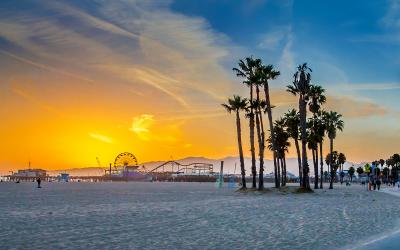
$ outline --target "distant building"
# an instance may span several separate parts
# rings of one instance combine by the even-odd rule
[[[69,180],[69,174],[67,173],[60,173],[60,175],[58,177],[59,181],[66,182],[70,181]]]
[[[299,178],[295,175],[289,172],[287,172],[286,175],[288,179],[297,179]],[[264,174],[264,178],[275,178],[275,176],[274,172],[272,172],[268,174]]]
[[[13,174],[12,176],[15,177],[28,177],[32,178],[37,177],[46,177],[46,170],[40,169],[26,169],[22,170],[18,170],[18,172]]]

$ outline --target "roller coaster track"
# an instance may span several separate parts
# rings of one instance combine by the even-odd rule
[[[151,173],[161,168],[166,165],[171,164],[175,164],[179,166],[180,168],[176,171],[178,172],[185,169],[190,168],[203,167],[207,168],[208,167],[211,171],[213,168],[213,164],[205,163],[198,163],[182,164],[178,162],[174,161],[168,161],[160,165],[149,171],[147,172],[150,173]]]

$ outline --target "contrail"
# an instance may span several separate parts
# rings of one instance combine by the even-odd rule
[[[1,53],[8,56],[13,58],[21,62],[49,71],[58,73],[63,75],[81,80],[92,83],[96,83],[93,80],[86,78],[67,72],[48,66],[47,65],[38,63],[22,57],[16,55],[6,51],[0,49],[0,53]]]

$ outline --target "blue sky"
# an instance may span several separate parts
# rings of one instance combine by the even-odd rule
[[[314,1],[310,0],[300,1],[278,1],[274,0],[234,1],[210,1],[177,1],[172,4],[172,9],[190,16],[199,16],[205,18],[213,29],[227,35],[235,44],[247,48],[251,54],[259,55],[271,62],[277,61],[280,51],[288,41],[287,35],[291,35],[294,57],[297,63],[307,61],[317,69],[324,66],[318,66],[318,63],[326,61],[339,68],[346,74],[349,82],[354,83],[372,82],[393,83],[399,82],[400,76],[398,55],[400,54],[399,36],[398,32],[400,14],[395,15],[390,13],[397,1]],[[280,35],[281,41],[271,40],[269,44],[263,42],[269,35]],[[317,70],[315,70],[318,77],[325,81],[336,81],[328,77],[320,76]]]
[[[272,64],[281,71],[281,76],[271,83],[272,101],[275,106],[274,119],[290,108],[296,107],[296,100],[284,90],[298,64],[307,62],[313,70],[313,81],[327,89],[328,100],[325,109],[338,111],[344,115],[346,130],[338,135],[337,146],[340,151],[348,152],[348,159],[355,161],[374,160],[400,150],[400,107],[397,102],[400,91],[400,0],[343,1],[239,0],[153,0],[116,0],[112,1],[94,0],[25,1],[3,0],[0,5],[0,98],[4,104],[0,106],[0,137],[4,141],[0,158],[0,167],[20,164],[18,155],[38,155],[38,162],[49,152],[66,156],[61,161],[75,166],[96,164],[97,152],[103,152],[104,158],[110,158],[127,148],[134,148],[138,158],[145,160],[167,159],[195,155],[218,157],[236,154],[233,119],[219,105],[234,94],[247,95],[248,90],[232,72],[239,59],[251,55],[262,58],[266,64]],[[151,155],[154,150],[161,153],[156,159]],[[38,147],[36,138],[45,138]],[[86,152],[85,157],[77,157],[82,152]],[[42,164],[52,166],[50,161]]]

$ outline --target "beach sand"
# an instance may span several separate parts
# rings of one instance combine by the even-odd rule
[[[0,239],[1,249],[27,249],[32,248],[105,249],[249,249],[371,249],[372,244],[363,245],[378,235],[383,237],[399,229],[400,207],[400,198],[381,192],[367,192],[364,187],[354,183],[351,187],[336,185],[334,190],[323,189],[311,194],[298,194],[274,192],[260,193],[240,193],[228,188],[217,189],[214,183],[43,183],[43,189],[36,188],[36,183],[4,183],[0,184]]]

